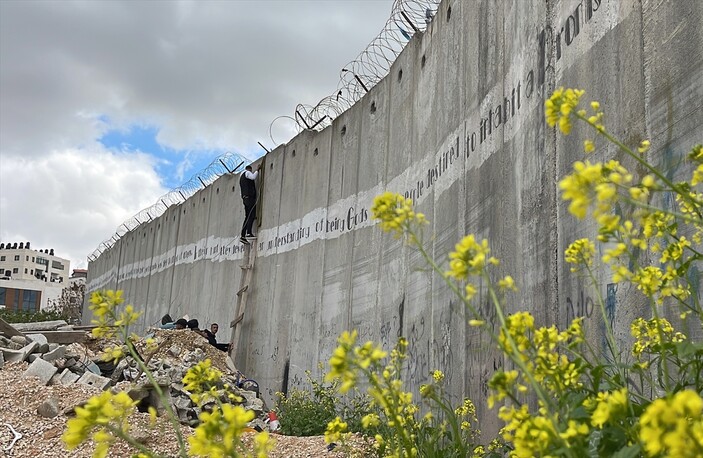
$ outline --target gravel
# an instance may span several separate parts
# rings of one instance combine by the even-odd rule
[[[7,363],[0,371],[0,456],[41,458],[46,457],[91,457],[93,450],[92,443],[87,443],[72,451],[66,449],[61,438],[66,428],[67,414],[74,407],[84,402],[92,396],[101,393],[97,388],[80,384],[43,386],[34,378],[20,378],[29,364],[24,363]],[[352,449],[328,451],[323,437],[293,437],[273,434],[276,446],[269,456],[282,458],[315,457],[371,457],[370,447],[361,437],[352,437]],[[149,428],[149,414],[137,412],[129,419],[133,434],[143,443],[165,456],[177,456],[178,447],[170,424],[165,417],[160,418],[155,427]],[[37,413],[37,408],[49,398],[57,399],[59,406],[59,415],[53,418],[45,418]],[[136,451],[123,442],[117,442],[109,452],[109,457],[130,457]],[[13,435],[5,423],[12,425],[22,436],[10,451],[3,451],[12,441]],[[186,426],[180,426],[184,436],[192,435],[192,429]]]

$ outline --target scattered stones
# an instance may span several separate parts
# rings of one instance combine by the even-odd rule
[[[57,371],[58,369],[52,364],[40,358],[37,358],[30,364],[28,368],[25,372],[22,377],[24,378],[33,376],[39,378],[41,384],[47,385],[50,380]]]
[[[15,343],[23,345],[23,346],[27,344],[27,341],[25,337],[23,336],[12,336],[10,339],[10,341]]]
[[[38,414],[45,418],[53,418],[60,414],[59,401],[55,398],[51,397],[44,401],[37,409]]]

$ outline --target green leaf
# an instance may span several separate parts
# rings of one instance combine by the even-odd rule
[[[627,446],[619,450],[619,451],[612,455],[612,458],[634,458],[640,456],[642,450],[639,444]]]

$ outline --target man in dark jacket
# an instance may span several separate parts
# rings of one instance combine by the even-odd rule
[[[252,230],[254,220],[256,217],[257,194],[255,181],[258,175],[260,167],[260,165],[256,172],[252,172],[252,166],[248,165],[245,167],[245,171],[240,177],[240,189],[245,211],[245,217],[242,228],[241,235],[241,242],[245,244],[250,244],[246,237],[254,237]]]

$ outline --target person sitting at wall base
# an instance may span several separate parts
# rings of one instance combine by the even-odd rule
[[[167,314],[163,316],[161,320],[161,324],[160,328],[163,329],[173,329],[175,328],[175,324],[169,314]]]
[[[188,321],[183,318],[181,318],[175,322],[175,329],[178,330],[186,329],[187,325],[188,325]]]

